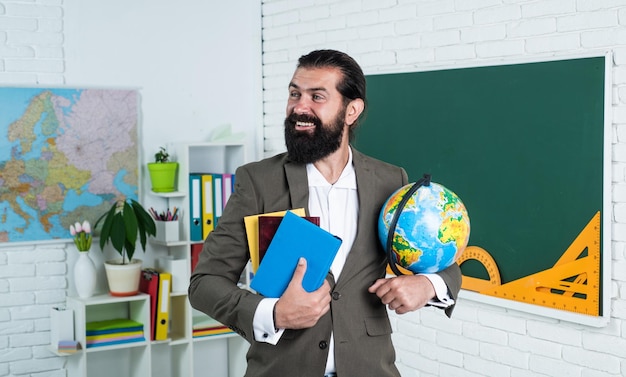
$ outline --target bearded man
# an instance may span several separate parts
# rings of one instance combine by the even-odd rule
[[[350,144],[366,106],[366,81],[361,68],[350,56],[335,50],[317,50],[301,57],[289,85],[285,124],[286,153],[242,166],[236,170],[236,186],[215,230],[208,235],[190,283],[189,298],[192,306],[228,326],[249,342],[246,377],[278,376],[319,377],[400,376],[395,364],[395,353],[391,339],[392,330],[387,309],[403,314],[430,305],[442,308],[450,316],[462,281],[457,263],[436,274],[386,277],[386,256],[377,237],[377,222],[380,209],[390,195],[409,181],[404,169],[367,156],[354,149]],[[250,257],[243,218],[250,215],[286,210],[305,207],[308,216],[320,217],[320,226],[343,240],[323,285],[314,292],[306,292],[301,285],[307,261],[301,258],[286,290],[280,298],[267,298],[236,286]],[[294,254],[299,246],[294,243]]]

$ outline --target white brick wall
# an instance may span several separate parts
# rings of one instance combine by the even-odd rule
[[[286,87],[299,56],[316,48],[335,48],[349,53],[361,64],[366,74],[380,71],[440,68],[489,62],[581,54],[586,52],[608,50],[613,52],[612,199],[612,250],[604,251],[612,254],[612,298],[610,323],[604,328],[589,327],[465,300],[457,308],[452,319],[447,319],[437,311],[427,309],[401,316],[392,316],[399,368],[403,376],[480,376],[515,377],[538,376],[626,376],[626,243],[626,72],[626,0],[478,0],[314,1],[263,0],[265,157],[284,150],[282,127],[287,92]],[[329,20],[319,20],[320,15],[328,15]]]
[[[0,248],[0,376],[25,376],[66,377],[64,367],[66,359],[53,355],[49,350],[49,308],[65,303],[68,288],[66,276],[68,269],[64,244],[50,245],[36,245],[4,246]],[[0,85],[59,85],[64,83],[63,24],[62,0],[35,0],[31,1],[0,1]]]
[[[62,0],[40,0],[31,2],[19,1],[3,1],[0,5],[0,84],[5,85],[48,84],[46,85],[63,84],[64,61],[63,56],[63,18]]]
[[[54,245],[41,245],[4,247],[0,248],[0,376],[66,376],[63,369],[65,359],[53,355],[49,350],[50,337],[49,311],[51,307],[60,305],[65,303],[68,285],[66,275],[68,268],[66,261],[66,252],[64,243]]]

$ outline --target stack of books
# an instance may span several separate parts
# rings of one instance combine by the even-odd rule
[[[90,322],[86,324],[86,348],[99,347],[127,343],[145,341],[143,328],[143,324],[130,319],[121,318],[101,321]]]
[[[193,324],[193,337],[196,338],[224,334],[233,332],[232,330],[214,319],[207,316],[200,317],[194,317]]]
[[[312,292],[321,287],[330,269],[332,263],[341,245],[342,240],[318,226],[320,218],[314,217],[303,217],[291,211],[287,211],[282,218],[262,216],[258,218],[258,245],[257,249],[259,265],[249,287],[267,298],[280,298],[286,289],[296,268],[300,257],[304,257],[307,261],[307,269],[302,281],[302,287],[308,292]],[[298,245],[297,252],[294,252],[294,245]]]
[[[59,340],[57,348],[57,352],[63,354],[73,354],[77,352],[81,347],[80,348],[80,343],[74,340]]]

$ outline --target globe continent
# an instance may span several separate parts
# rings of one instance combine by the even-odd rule
[[[414,273],[435,273],[448,267],[456,261],[467,245],[470,234],[470,221],[466,208],[458,196],[452,191],[437,183],[432,182],[417,189],[401,210],[393,236],[392,245],[392,260],[398,265]],[[403,197],[414,184],[408,184],[399,189],[390,196],[381,209],[378,224],[378,232],[379,238],[386,252],[389,227]]]

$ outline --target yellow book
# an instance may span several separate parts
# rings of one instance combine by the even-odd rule
[[[250,252],[250,257],[252,270],[254,273],[258,269],[259,263],[259,237],[258,218],[261,216],[283,216],[286,214],[287,210],[283,211],[280,211],[255,215],[252,215],[244,217],[245,228]],[[288,210],[298,215],[302,217],[306,215],[305,209],[302,208]]]
[[[136,336],[140,336],[144,335],[142,330],[138,331],[134,331],[122,332],[106,334],[92,335],[90,335],[86,336],[86,340],[90,341],[93,340],[104,340],[111,339],[129,337]]]
[[[223,334],[234,332],[232,330],[227,327],[223,327],[223,328],[207,330],[194,330],[193,333],[193,337],[198,337]]]

